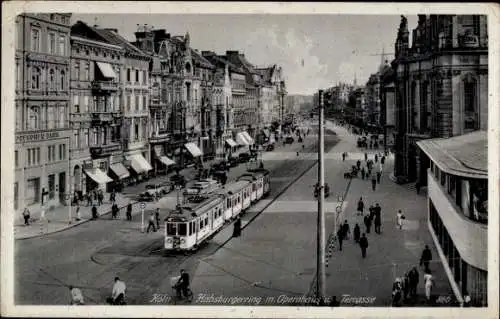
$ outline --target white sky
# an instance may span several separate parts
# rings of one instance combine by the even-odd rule
[[[288,15],[253,14],[249,15],[227,14],[156,14],[73,14],[72,21],[82,20],[92,25],[96,23],[101,27],[117,28],[120,34],[129,40],[135,40],[134,34],[138,24],[147,24],[156,28],[163,28],[173,35],[183,35],[189,31],[192,47],[199,50],[212,50],[222,55],[227,50],[238,50],[244,53],[250,62],[259,66],[269,65],[279,63],[283,68],[289,94],[312,94],[320,88],[327,88],[339,81],[352,82],[356,73],[358,84],[364,84],[371,73],[376,72],[381,61],[381,56],[374,56],[385,49],[385,53],[393,53],[394,43],[400,21],[400,15]],[[417,15],[407,15],[409,31],[416,26]],[[391,61],[392,55],[385,58]]]

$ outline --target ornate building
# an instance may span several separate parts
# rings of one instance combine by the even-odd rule
[[[396,114],[396,155],[394,176],[401,182],[418,180],[425,185],[427,178],[426,170],[429,166],[428,158],[420,155],[415,143],[420,140],[433,137],[450,137],[463,134],[480,129],[486,130],[488,110],[487,100],[488,92],[488,41],[486,16],[472,15],[419,15],[417,27],[413,31],[411,48],[409,41],[409,34],[406,17],[402,17],[395,46],[397,77],[395,83],[396,103],[397,107]]]
[[[378,71],[377,73],[371,74],[367,83],[366,84],[366,96],[367,118],[367,125],[380,126],[380,74]]]
[[[16,210],[23,210],[26,206],[33,212],[43,208],[68,204],[66,196],[70,193],[69,172],[69,147],[71,133],[68,108],[70,97],[69,79],[70,53],[70,14],[49,13],[37,14],[27,13],[16,16],[15,67],[16,65],[15,118],[15,167],[14,206]]]
[[[166,132],[161,139],[157,138],[160,129],[156,130],[151,140],[155,161],[167,162],[163,157],[173,160],[181,166],[189,162],[197,161],[203,155],[198,143],[200,138],[196,133],[196,127],[199,123],[199,111],[195,107],[193,91],[193,84],[194,70],[191,52],[189,35],[172,37],[164,29],[156,30],[146,26],[141,26],[135,34],[136,38],[135,46],[153,57],[152,69],[155,79],[161,78],[160,82],[152,83],[152,87],[161,89],[160,102],[156,101],[150,105],[150,111],[155,124],[166,123]],[[166,120],[160,117],[166,115]]]
[[[123,162],[123,147],[121,137],[121,127],[122,123],[120,105],[120,75],[124,57],[122,47],[110,43],[100,35],[96,28],[90,26],[78,20],[71,28],[71,104],[70,119],[73,132],[70,156],[71,164],[71,174],[73,190],[81,194],[97,188],[104,190],[113,186],[112,180],[108,175],[111,166]]]

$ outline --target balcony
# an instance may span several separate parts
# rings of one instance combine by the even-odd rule
[[[92,90],[97,91],[117,91],[118,89],[118,84],[117,82],[109,81],[96,80],[92,82]]]
[[[98,125],[96,126],[102,125],[106,123],[116,122],[119,121],[120,116],[119,112],[113,111],[111,112],[91,112],[91,121],[92,125]]]
[[[170,140],[171,139],[171,135],[169,131],[165,130],[159,130],[157,134],[155,132],[149,139],[151,144],[152,143],[162,143]]]
[[[111,142],[111,143],[103,145],[95,146],[90,146],[90,152],[92,157],[103,157],[112,155],[115,152],[121,151],[122,149],[122,144],[118,142]]]

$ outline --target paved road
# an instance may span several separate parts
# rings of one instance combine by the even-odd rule
[[[15,304],[52,305],[68,304],[69,298],[68,285],[74,285],[82,288],[88,304],[100,304],[110,293],[114,276],[118,275],[127,282],[127,299],[130,304],[143,304],[149,301],[153,293],[160,291],[171,292],[169,285],[169,278],[177,274],[181,267],[193,272],[200,258],[210,255],[219,248],[218,238],[224,242],[227,230],[196,254],[189,256],[164,256],[156,251],[162,246],[163,231],[145,234],[140,232],[141,216],[135,213],[132,222],[121,220],[102,219],[44,237],[15,242]],[[300,159],[264,159],[265,167],[271,170],[271,197],[294,176],[313,164],[313,161]],[[175,203],[175,195],[170,195],[147,209],[153,209],[155,205],[166,207]],[[306,139],[304,152],[315,152],[316,148],[314,135]],[[286,150],[295,153],[302,146],[296,144],[277,147],[280,152]],[[231,174],[240,174],[246,167],[242,167],[232,170]],[[257,213],[248,213],[243,221],[243,225]],[[327,147],[334,146],[334,138],[328,138]]]

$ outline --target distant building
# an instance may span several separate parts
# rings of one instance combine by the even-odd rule
[[[67,195],[71,194],[69,152],[72,133],[69,118],[70,84],[69,80],[70,68],[70,14],[52,13],[26,13],[16,16],[15,65],[16,69],[15,112],[15,148],[14,152],[15,164],[14,209],[21,211],[26,207],[33,212],[41,209],[68,204]]]
[[[426,171],[428,187],[428,227],[438,251],[438,257],[442,262],[452,288],[458,300],[462,301],[465,295],[471,297],[471,306],[487,306],[488,290],[488,180],[487,131],[478,131],[450,138],[438,138],[418,141],[417,144],[421,151],[421,156],[426,157],[431,166]]]
[[[422,162],[415,142],[425,139],[436,137],[450,137],[460,135],[481,129],[487,130],[488,108],[487,102],[488,92],[488,50],[487,17],[476,15],[418,15],[418,26],[413,30],[412,43],[410,48],[408,27],[406,18],[402,17],[395,45],[395,67],[397,75],[395,81],[396,115],[396,149],[394,176],[400,182],[410,182],[419,180],[425,186],[427,177],[426,170],[430,163]]]

